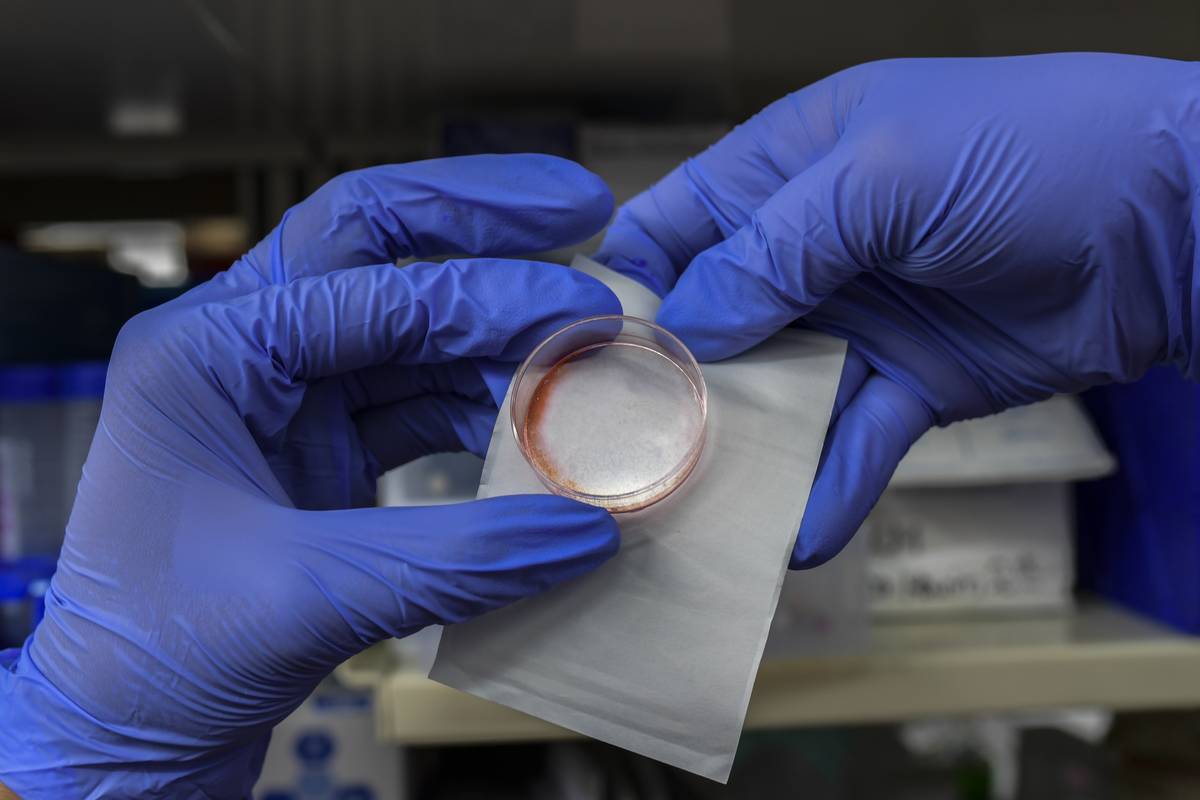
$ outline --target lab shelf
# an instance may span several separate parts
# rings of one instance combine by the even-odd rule
[[[182,169],[218,169],[245,166],[312,165],[316,162],[307,142],[295,136],[279,135],[193,135],[184,137],[150,138],[145,137],[115,138],[96,136],[0,137],[0,175],[39,175],[102,171]],[[324,147],[329,158],[354,161],[378,158],[393,159],[426,157],[432,146],[425,137],[403,132],[371,136],[337,135],[328,137]]]
[[[1096,706],[1119,710],[1200,706],[1200,639],[1179,634],[1109,605],[1091,601],[1064,615],[1034,619],[889,623],[872,626],[867,644],[857,654],[765,662],[761,668],[747,716],[747,729],[892,721],[919,717],[1040,708]],[[572,738],[575,734],[518,712],[444,687],[411,670],[372,671],[369,661],[341,670],[342,678],[375,688],[378,736],[385,741],[409,745],[488,743]]]

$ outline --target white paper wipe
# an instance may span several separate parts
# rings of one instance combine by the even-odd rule
[[[622,532],[622,551],[596,572],[546,594],[444,630],[430,678],[576,731],[721,782],[728,779],[751,691],[791,551],[810,490],[844,360],[845,342],[820,334],[787,330],[738,358],[702,366],[709,392],[709,434],[701,461],[685,485],[661,503],[639,512],[617,516]],[[546,492],[519,452],[509,424],[507,397],[497,417],[478,497]],[[627,313],[652,319],[659,299],[637,283],[579,257],[573,265],[604,281],[617,293]]]

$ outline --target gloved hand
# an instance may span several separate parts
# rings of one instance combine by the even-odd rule
[[[539,155],[450,159],[363,170],[336,178],[286,215],[274,232],[224,274],[125,325],[113,354],[99,430],[90,452],[42,624],[0,673],[0,779],[26,800],[45,798],[248,798],[271,731],[341,661],[383,638],[472,617],[585,573],[618,549],[617,528],[607,512],[553,496],[515,496],[447,507],[368,509],[379,473],[427,452],[487,449],[498,400],[483,377],[520,358],[548,333],[584,315],[620,312],[615,297],[599,283],[560,266],[484,258],[394,267],[395,258],[448,252],[496,255],[538,251],[582,240],[604,225],[612,200],[601,180],[569,162]]]
[[[701,359],[719,359],[741,352],[794,320],[848,339],[851,348],[822,461],[792,560],[792,567],[815,566],[836,554],[856,531],[910,445],[928,428],[1110,381],[1130,381],[1158,362],[1171,362],[1194,378],[1200,375],[1200,282],[1196,281],[1196,193],[1200,180],[1200,64],[1127,56],[1070,54],[1018,58],[891,61],[859,65],[801,90],[773,104],[620,210],[597,258],[666,296],[657,320],[680,336]]]

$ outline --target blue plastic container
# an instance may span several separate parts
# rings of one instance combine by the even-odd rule
[[[1078,486],[1078,572],[1080,588],[1098,593],[1188,633],[1200,634],[1200,385],[1185,380],[1172,368],[1154,369],[1137,383],[1104,387],[1087,393],[1083,398],[1120,467],[1113,477]]]
[[[61,420],[58,393],[58,370],[51,365],[0,365],[0,559],[13,559],[30,555],[56,555],[62,540],[61,485]]]
[[[57,393],[57,370],[53,365],[41,364],[0,364],[0,404],[11,405],[37,404],[52,401]]]
[[[19,646],[24,639],[44,616],[44,598],[57,563],[54,558],[40,556],[0,562],[0,648]]]

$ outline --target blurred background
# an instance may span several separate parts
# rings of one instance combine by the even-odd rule
[[[123,321],[223,269],[270,229],[286,209],[340,171],[376,163],[480,152],[548,152],[578,160],[607,179],[619,201],[628,198],[766,103],[808,82],[861,61],[902,56],[976,56],[1099,49],[1188,60],[1200,57],[1200,4],[1193,2],[920,0],[913,2],[823,3],[715,0],[559,0],[410,2],[307,0],[58,1],[5,4],[0,29],[0,645],[19,643],[35,623],[100,406],[107,355]],[[788,577],[730,785],[716,786],[430,683],[424,677],[437,632],[379,647],[350,662],[277,732],[259,798],[631,798],[1057,798],[1200,798],[1200,391],[1160,369],[1143,380],[935,431],[917,444],[855,544],[826,567]],[[403,504],[468,499],[479,481],[479,460],[460,454],[430,457],[384,477],[380,502]]]

